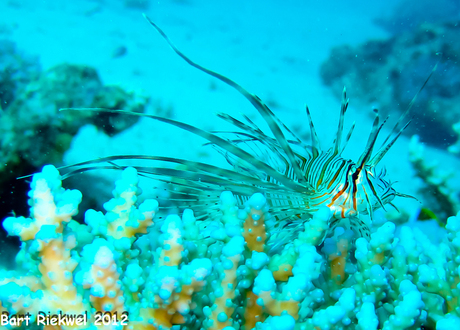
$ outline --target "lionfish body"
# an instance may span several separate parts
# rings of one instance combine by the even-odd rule
[[[239,131],[208,132],[191,125],[170,119],[152,115],[127,112],[123,110],[89,109],[94,111],[121,112],[133,115],[148,117],[181,128],[204,138],[222,154],[234,169],[230,170],[207,164],[178,158],[136,155],[107,157],[72,165],[71,168],[79,167],[65,175],[65,177],[97,168],[126,168],[112,162],[125,159],[148,160],[169,165],[163,166],[135,166],[139,173],[173,185],[169,199],[186,203],[181,208],[192,207],[198,214],[209,215],[210,210],[216,209],[219,194],[224,191],[232,191],[240,204],[247,200],[253,193],[262,192],[266,197],[279,230],[291,230],[294,234],[320,207],[327,206],[333,212],[330,230],[346,219],[345,224],[362,236],[370,237],[369,230],[363,221],[357,217],[361,214],[368,214],[372,217],[374,210],[391,203],[395,196],[408,196],[395,191],[390,182],[385,179],[385,170],[377,174],[376,167],[407,125],[397,132],[400,120],[375,154],[373,152],[378,135],[384,123],[379,124],[379,118],[377,114],[364,151],[357,162],[344,159],[341,155],[351,136],[354,127],[354,123],[342,144],[344,117],[349,103],[344,89],[337,133],[333,146],[326,151],[321,149],[308,107],[306,111],[306,118],[310,126],[311,138],[311,145],[307,145],[282,123],[268,107],[261,100],[227,77],[207,69],[192,61],[174,46],[161,29],[146,17],[149,22],[163,37],[177,54],[192,66],[222,81],[235,89],[250,101],[262,116],[272,132],[272,136],[268,135],[246,116],[244,122],[226,114],[218,114],[219,117],[239,128]],[[171,164],[182,165],[172,169]],[[112,165],[99,165],[105,161]],[[287,133],[291,138],[286,138]]]

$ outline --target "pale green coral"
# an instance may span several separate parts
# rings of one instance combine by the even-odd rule
[[[353,232],[338,228],[325,240],[332,213],[326,208],[320,209],[304,227],[297,238],[278,249],[271,249],[270,239],[277,239],[278,233],[271,233],[269,206],[263,194],[256,194],[247,201],[243,209],[239,209],[232,194],[224,191],[216,218],[197,221],[190,209],[180,215],[171,215],[159,222],[155,218],[159,203],[148,199],[139,205],[138,175],[133,168],[125,169],[113,192],[114,198],[105,204],[106,214],[89,209],[85,215],[85,224],[79,224],[70,218],[75,214],[82,194],[62,188],[58,171],[53,167],[45,167],[43,172],[34,176],[30,192],[31,219],[8,217],[3,225],[10,235],[20,235],[22,244],[17,271],[2,271],[0,275],[0,309],[15,313],[30,312],[35,315],[40,310],[82,313],[87,310],[92,316],[96,311],[129,312],[129,323],[119,329],[264,329],[279,330],[340,329],[410,329],[427,328],[450,329],[460,323],[459,287],[460,251],[460,214],[449,218],[446,226],[447,236],[439,246],[434,246],[418,229],[404,226],[398,239],[395,224],[387,222],[373,229],[369,242],[363,238],[354,239]]]
[[[415,134],[411,139],[409,151],[409,159],[413,166],[416,172],[416,176],[423,180],[423,188],[419,190],[423,195],[425,204],[430,205],[430,208],[437,214],[440,219],[444,219],[460,210],[459,208],[460,202],[456,191],[450,186],[448,181],[455,174],[451,171],[448,171],[438,167],[438,161],[427,161],[424,155],[425,147],[420,141],[420,138]]]

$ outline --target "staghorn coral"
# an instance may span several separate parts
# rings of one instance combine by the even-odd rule
[[[331,237],[326,237],[332,213],[327,207],[320,208],[304,226],[297,238],[274,253],[270,246],[282,232],[270,232],[273,222],[264,196],[256,192],[240,210],[232,193],[224,192],[221,196],[218,216],[204,221],[196,221],[191,210],[187,210],[181,215],[170,215],[164,220],[155,218],[159,203],[151,199],[139,204],[138,172],[132,168],[125,169],[113,192],[114,198],[105,204],[106,214],[89,209],[85,214],[85,225],[72,221],[83,195],[75,190],[66,190],[62,187],[59,172],[53,166],[45,166],[42,172],[34,175],[29,196],[30,218],[12,217],[5,219],[3,225],[9,234],[19,236],[22,242],[21,250],[16,258],[18,270],[0,272],[0,308],[12,314],[31,313],[31,323],[37,322],[37,312],[88,315],[87,324],[72,327],[92,329],[268,329],[274,330],[305,329],[412,329],[421,328],[451,329],[460,327],[459,277],[460,263],[460,213],[446,221],[447,236],[439,247],[434,245],[417,229],[402,226],[400,238],[395,237],[395,225],[389,221],[374,227],[370,240],[359,238],[355,241],[351,231],[337,228]],[[63,325],[44,325],[45,329],[72,329],[67,323]],[[97,311],[110,313],[110,320],[99,322]]]
[[[445,220],[450,214],[454,214],[460,211],[459,206],[458,192],[449,185],[449,179],[453,176],[453,172],[440,169],[437,161],[427,162],[424,155],[425,146],[421,143],[418,135],[414,135],[411,139],[409,149],[409,159],[416,172],[416,176],[420,178],[423,182],[423,188],[419,190],[423,198],[424,205],[429,205],[438,217]],[[440,221],[444,224],[444,220]]]

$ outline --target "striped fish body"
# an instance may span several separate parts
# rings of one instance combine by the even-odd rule
[[[331,150],[321,151],[314,158],[311,154],[305,155],[304,162],[299,164],[304,179],[302,183],[304,189],[300,194],[296,191],[273,193],[261,190],[265,194],[280,228],[294,228],[301,230],[304,222],[309,220],[314,212],[325,205],[332,211],[332,217],[330,226],[331,230],[340,225],[353,230],[361,236],[369,237],[370,233],[366,224],[358,218],[360,214],[368,214],[372,217],[373,211],[391,202],[397,194],[389,182],[384,179],[385,171],[377,174],[373,166],[365,165],[361,170],[354,161],[345,159]],[[288,177],[293,177],[291,167],[284,158],[278,159],[272,155],[269,160],[263,160]],[[254,176],[260,177],[259,173],[246,169],[242,169],[237,166],[228,158],[230,163],[236,171]],[[248,195],[236,193],[242,203],[247,199]],[[266,175],[263,180],[271,183],[280,184]],[[285,168],[276,167],[280,163],[285,163]],[[259,139],[258,144],[264,144]],[[345,219],[349,221],[341,221]]]
[[[374,155],[373,151],[380,131],[386,120],[380,125],[377,111],[367,143],[358,161],[344,159],[341,155],[349,141],[354,128],[354,123],[342,143],[345,114],[349,105],[344,88],[336,138],[332,146],[327,150],[321,149],[309,109],[306,107],[306,118],[310,127],[311,144],[306,144],[281,121],[275,115],[262,100],[232,80],[192,61],[178,49],[158,26],[146,17],[150,24],[163,36],[175,53],[192,66],[234,88],[254,106],[270,129],[271,134],[267,134],[245,115],[243,122],[227,114],[217,114],[220,118],[234,125],[238,131],[209,132],[186,123],[154,115],[135,113],[123,110],[89,109],[83,110],[101,111],[147,117],[180,128],[203,138],[227,159],[233,170],[178,158],[138,155],[110,156],[65,167],[72,170],[63,177],[101,168],[124,169],[118,162],[126,159],[156,161],[158,166],[135,166],[140,174],[172,185],[169,200],[175,201],[179,211],[189,207],[202,216],[196,217],[204,220],[217,209],[218,197],[222,191],[232,191],[241,205],[254,193],[262,192],[269,202],[278,230],[285,230],[290,233],[284,237],[292,238],[320,207],[327,206],[333,213],[330,229],[340,224],[342,220],[360,235],[369,237],[369,230],[363,221],[358,218],[360,214],[369,214],[372,220],[374,210],[391,203],[396,196],[409,197],[394,190],[391,182],[385,179],[385,169],[377,174],[376,167],[407,126],[399,130],[400,119]]]
[[[312,160],[307,174],[306,172],[306,181],[310,186],[314,187],[310,193],[312,196],[307,204],[310,209],[314,209],[318,207],[326,205],[331,209],[334,219],[340,219],[359,216],[360,213],[368,214],[381,206],[379,200],[374,196],[380,196],[381,204],[386,204],[390,202],[394,199],[396,193],[389,183],[375,173],[375,168],[366,165],[362,171],[358,171],[355,163],[350,160],[346,160],[339,156],[327,152]]]

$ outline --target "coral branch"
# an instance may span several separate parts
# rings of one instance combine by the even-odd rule
[[[9,234],[19,236],[23,245],[17,257],[18,270],[0,272],[0,311],[12,314],[32,314],[31,322],[37,322],[40,311],[45,313],[47,322],[51,322],[54,314],[88,315],[87,325],[73,327],[90,329],[99,328],[145,330],[187,329],[236,330],[264,329],[268,330],[319,329],[413,329],[427,327],[445,329],[457,328],[460,323],[459,285],[460,281],[460,213],[446,221],[446,237],[439,247],[431,243],[419,230],[406,226],[399,229],[391,222],[372,228],[370,240],[355,237],[352,231],[338,228],[328,236],[331,214],[329,208],[321,208],[303,223],[297,238],[280,245],[278,239],[283,238],[270,215],[269,205],[263,194],[256,194],[248,199],[243,209],[238,208],[234,196],[229,192],[222,193],[218,213],[212,218],[196,221],[192,210],[187,210],[181,215],[170,215],[160,221],[154,220],[160,206],[156,201],[146,200],[138,206],[140,192],[136,170],[129,168],[124,171],[113,192],[114,198],[104,205],[106,213],[89,210],[85,213],[85,225],[72,220],[82,196],[79,192],[62,188],[59,173],[54,167],[46,167],[32,179],[30,197],[30,218],[12,217],[5,219],[3,226]],[[102,314],[111,315],[109,324],[97,323]],[[44,329],[70,329],[71,325],[49,325]],[[24,326],[24,321],[18,321],[9,327]]]

